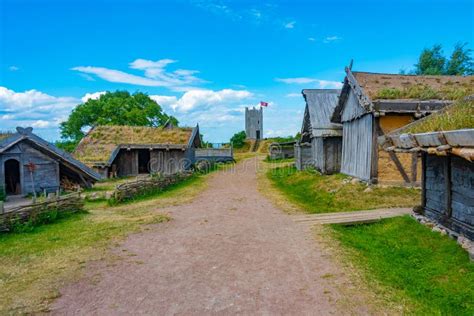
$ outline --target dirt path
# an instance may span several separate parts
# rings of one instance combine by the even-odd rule
[[[294,315],[367,314],[365,307],[339,302],[354,300],[343,297],[339,289],[348,286],[348,280],[312,236],[310,229],[297,224],[257,191],[256,160],[248,160],[236,166],[235,172],[219,172],[211,177],[208,189],[191,204],[160,210],[170,213],[173,218],[171,222],[154,226],[146,232],[130,236],[116,251],[125,258],[114,265],[90,265],[88,277],[63,289],[60,298],[52,305],[52,312],[59,314],[158,314],[163,315],[188,314],[290,314]]]

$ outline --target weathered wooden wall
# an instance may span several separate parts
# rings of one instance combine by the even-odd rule
[[[312,149],[311,144],[305,143],[301,143],[303,144],[297,144],[295,147],[295,163],[297,170],[304,170],[306,167],[310,166],[314,166],[314,162],[312,156]]]
[[[324,174],[331,174],[340,172],[341,165],[342,151],[342,137],[328,137],[323,139],[324,161],[325,161],[324,168],[320,170]]]
[[[233,156],[233,152],[232,148],[200,148],[195,150],[195,159],[196,161],[203,160],[216,161],[221,162],[232,161],[234,160]]]
[[[425,173],[423,191],[425,212],[427,216],[456,231],[465,235],[471,239],[474,239],[474,163],[468,161],[462,158],[450,156],[437,156],[424,154],[426,163],[423,167]]]
[[[181,150],[153,150],[150,157],[151,159],[150,168],[153,173],[173,174],[182,171],[186,169],[189,163],[187,156],[185,151]]]
[[[343,123],[343,136],[342,155],[341,172],[348,175],[353,176],[368,181],[371,179],[371,175],[373,143],[373,118],[372,114],[366,114],[358,119],[349,121]]]

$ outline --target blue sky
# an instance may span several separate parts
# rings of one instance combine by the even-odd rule
[[[354,59],[354,70],[397,73],[401,69],[410,69],[423,48],[440,42],[448,55],[456,42],[473,42],[473,1],[243,1],[207,0],[155,1],[44,1],[0,0],[0,130],[13,129],[17,126],[33,125],[36,133],[52,141],[59,138],[58,124],[67,117],[73,107],[89,97],[96,97],[103,91],[124,90],[146,92],[161,104],[165,111],[177,117],[183,125],[200,125],[206,139],[215,142],[227,141],[233,133],[244,129],[243,108],[257,105],[261,100],[271,103],[264,113],[264,137],[295,134],[300,128],[304,107],[300,91],[304,88],[318,88],[339,87],[344,77],[344,66]]]

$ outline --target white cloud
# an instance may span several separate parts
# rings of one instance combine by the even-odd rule
[[[164,96],[150,96],[160,104],[167,105],[175,111],[186,112],[197,109],[203,110],[213,105],[230,103],[250,98],[253,94],[246,90],[241,90],[225,89],[217,91],[205,89],[196,89],[187,91],[178,99],[176,97]]]
[[[8,68],[10,71],[18,71],[19,69],[19,67],[13,65]]]
[[[340,37],[335,35],[333,36],[329,36],[325,38],[323,42],[326,43],[336,42],[342,40],[342,37]]]
[[[195,70],[179,69],[172,71],[167,71],[165,67],[178,61],[170,59],[163,59],[155,61],[142,59],[137,59],[129,64],[129,68],[143,71],[145,76],[140,76],[118,70],[103,67],[85,66],[78,66],[71,69],[82,73],[80,74],[94,75],[102,79],[110,82],[131,84],[135,85],[157,87],[166,87],[177,91],[188,90],[192,89],[192,85],[204,83],[207,82],[195,76],[199,72]]]
[[[305,84],[316,84],[316,88],[340,88],[342,87],[342,83],[337,81],[333,81],[323,80],[313,78],[305,77],[298,77],[294,78],[277,78],[275,79],[276,81],[288,84],[300,84],[298,85]]]
[[[293,29],[295,27],[296,21],[290,21],[292,22],[285,23],[284,27],[288,29]]]
[[[1,129],[12,130],[18,126],[31,126],[39,130],[52,129],[56,134],[59,123],[67,118],[70,112],[77,104],[81,103],[80,99],[72,97],[56,97],[33,89],[22,92],[17,92],[4,87],[0,87],[0,119],[2,119],[2,125]]]
[[[311,41],[315,41],[317,40],[313,37],[309,37],[308,40]]]
[[[170,107],[177,102],[177,97],[175,96],[168,96],[154,95],[150,95],[150,98],[157,102],[160,106]]]
[[[46,128],[51,126],[53,124],[49,121],[41,120],[37,120],[30,124],[31,127],[38,128]]]
[[[300,97],[302,96],[301,93],[288,93],[290,94],[286,94],[286,97],[292,98],[296,97]]]
[[[91,93],[87,93],[81,98],[82,102],[86,102],[90,99],[91,99],[95,100],[100,98],[100,96],[105,94],[107,92],[105,91],[101,91],[99,92]]]

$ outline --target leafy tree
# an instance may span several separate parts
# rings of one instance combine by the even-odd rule
[[[77,143],[84,135],[83,129],[89,127],[100,125],[117,125],[146,126],[155,127],[163,125],[169,118],[176,126],[178,123],[177,119],[164,113],[160,106],[146,94],[139,92],[132,94],[126,91],[114,91],[101,95],[99,99],[90,99],[84,103],[77,105],[70,115],[67,121],[60,124],[61,136],[63,140]]]
[[[457,43],[451,56],[447,63],[446,68],[446,75],[470,75],[474,74],[474,66],[471,55],[472,51],[471,49],[466,48],[467,43],[461,44],[462,43]]]
[[[242,131],[235,134],[231,137],[230,141],[233,145],[234,148],[241,148],[243,147],[245,143],[246,135],[245,131]]]
[[[418,63],[414,65],[416,68],[409,73],[420,75],[470,75],[474,73],[474,64],[471,56],[472,50],[467,48],[467,43],[457,43],[454,48],[454,50],[450,57],[451,58],[446,58],[443,54],[442,46],[438,44],[433,46],[432,48],[425,48],[421,53],[418,60]],[[405,70],[401,70],[400,73],[404,74]]]
[[[432,47],[431,49],[427,48],[423,49],[419,57],[418,62],[415,66],[415,74],[420,75],[441,75],[444,73],[444,69],[446,61],[446,59],[443,55],[442,46],[438,44]]]
[[[61,141],[57,141],[55,142],[55,146],[65,151],[70,153],[73,152],[76,147],[78,143],[78,141],[74,140],[63,140]]]

